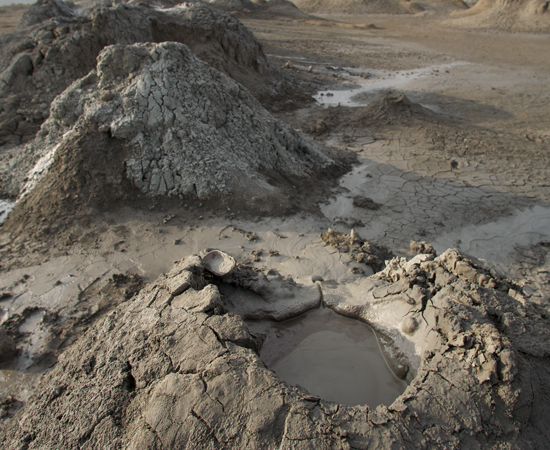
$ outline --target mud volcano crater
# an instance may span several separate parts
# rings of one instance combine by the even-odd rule
[[[299,285],[290,277],[285,277],[272,270],[263,273],[246,266],[240,266],[230,275],[223,277],[212,275],[206,277],[208,281],[217,286],[226,309],[244,318],[250,331],[261,342],[258,346],[258,353],[264,364],[281,378],[291,385],[305,388],[312,396],[348,406],[365,405],[375,407],[381,404],[390,405],[407,388],[407,383],[394,373],[385,358],[391,359],[391,350],[385,348],[385,339],[380,339],[370,326],[359,320],[342,316],[321,305],[321,290],[319,285],[307,286]]]
[[[246,321],[252,333],[266,336],[260,351],[260,357],[266,366],[290,384],[302,386],[312,394],[333,402],[352,406],[365,404],[374,407],[381,404],[389,405],[406,390],[407,383],[396,376],[387,363],[377,336],[373,330],[365,323],[338,315],[328,308],[319,307],[296,318],[282,322],[264,321]]]
[[[389,448],[397,442],[420,442],[417,448],[435,448],[434,441],[450,443],[446,448],[495,448],[514,441],[518,448],[543,447],[548,440],[542,422],[548,415],[548,363],[549,321],[547,313],[535,305],[513,299],[514,286],[452,249],[439,256],[420,254],[411,259],[393,258],[383,271],[352,284],[323,284],[322,302],[340,314],[372,324],[382,336],[409,357],[411,381],[404,392],[388,406],[348,406],[325,400],[298,386],[283,382],[260,358],[262,343],[242,318],[249,321],[258,311],[286,327],[288,318],[303,322],[310,314],[331,312],[320,308],[321,293],[317,285],[299,285],[291,277],[264,270],[240,267],[223,280],[234,287],[253,291],[262,301],[233,302],[206,276],[203,258],[194,254],[176,263],[170,272],[161,275],[132,298],[105,315],[60,356],[54,368],[44,376],[23,409],[0,429],[0,438],[7,448],[19,448],[22,442],[33,441],[29,448],[58,448],[60,441],[73,448],[97,448],[110,441],[110,448],[195,448],[198,441],[205,448],[306,448],[295,443],[307,442],[309,448],[331,448],[345,437],[351,448],[364,448],[377,441],[380,448]],[[426,302],[414,305],[402,299],[413,296],[421,276],[431,296]],[[414,315],[418,326],[401,331],[401,321]],[[511,425],[518,427],[506,434],[502,431]],[[341,374],[337,384],[348,383]]]

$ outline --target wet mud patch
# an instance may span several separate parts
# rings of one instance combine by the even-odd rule
[[[453,66],[468,64],[463,62],[455,62],[455,63],[418,68],[411,70],[391,71],[354,68],[338,68],[338,77],[346,81],[346,84],[332,86],[323,91],[319,91],[314,97],[317,102],[324,107],[344,105],[359,107],[368,105],[387,90],[402,89],[413,85],[415,81],[447,75]]]
[[[352,406],[365,404],[373,408],[381,404],[390,405],[406,389],[407,383],[396,376],[386,362],[376,335],[368,325],[359,321],[341,316],[326,308],[319,308],[284,322],[260,321],[247,321],[251,332],[265,334],[265,340],[259,355],[266,365],[291,385],[299,385],[307,389],[311,394],[333,402]]]
[[[0,307],[0,312],[3,316],[0,330],[0,424],[6,418],[11,416],[24,405],[30,393],[30,387],[40,375],[54,366],[57,361],[57,356],[44,345],[47,339],[49,327],[56,315],[42,308],[33,307],[25,309],[22,313],[6,318],[7,314]],[[9,394],[13,393],[17,392],[17,396]],[[27,386],[22,388],[17,386]]]
[[[19,313],[11,313],[12,302],[27,301],[24,296],[7,293],[0,295],[0,359],[0,426],[5,419],[14,415],[27,401],[42,377],[56,366],[59,356],[79,338],[100,318],[122,303],[130,299],[139,292],[144,285],[143,279],[136,275],[117,273],[105,284],[98,279],[80,293],[76,305],[62,313],[53,309],[35,306],[26,307]],[[53,290],[46,294],[52,299],[61,296],[62,284],[71,282],[72,276],[68,276],[56,282]]]

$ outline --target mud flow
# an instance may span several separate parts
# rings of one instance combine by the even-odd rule
[[[389,405],[406,389],[407,383],[396,376],[389,367],[382,353],[376,334],[367,324],[338,315],[328,308],[318,308],[293,319],[282,322],[262,321],[249,321],[248,325],[253,333],[266,333],[266,338],[261,350],[260,356],[266,366],[275,372],[289,384],[302,386],[312,394],[327,400],[351,406],[367,404],[371,408],[380,404]]]

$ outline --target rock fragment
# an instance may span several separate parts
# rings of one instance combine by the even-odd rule
[[[436,252],[432,245],[427,243],[423,241],[419,242],[415,241],[411,241],[410,244],[410,249],[418,254],[431,254],[435,256],[436,256]]]
[[[374,201],[371,198],[367,197],[363,197],[357,196],[353,198],[353,206],[358,207],[370,210],[379,210],[382,205]]]
[[[383,246],[378,245],[368,241],[364,241],[353,229],[349,235],[330,229],[325,233],[321,233],[320,237],[326,245],[330,245],[336,248],[343,253],[348,253],[356,261],[371,266],[375,272],[383,269],[385,265],[385,261],[393,256],[390,250]]]

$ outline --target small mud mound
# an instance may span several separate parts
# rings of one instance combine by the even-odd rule
[[[390,91],[381,96],[367,106],[361,109],[355,113],[352,120],[354,124],[368,124],[373,123],[391,125],[409,122],[414,119],[437,119],[435,114],[429,110],[417,104],[410,101],[405,94],[397,91]]]
[[[454,13],[455,19],[448,20],[445,23],[452,26],[463,28],[494,28],[506,30],[523,31],[550,31],[550,14],[549,7],[550,3],[546,0],[479,0],[473,7],[466,11]]]
[[[418,241],[411,241],[410,244],[410,249],[414,252],[418,254],[429,254],[435,256],[433,257],[437,256],[436,252],[432,245],[427,243],[424,241],[416,242]]]
[[[545,310],[510,297],[507,284],[452,249],[437,258],[422,254],[409,261],[395,258],[385,271],[349,286],[357,295],[339,296],[334,285],[323,283],[324,302],[339,313],[370,322],[383,335],[402,336],[394,345],[411,345],[410,367],[400,367],[411,383],[391,405],[349,407],[335,404],[282,381],[261,362],[258,353],[262,344],[238,315],[224,313],[224,296],[204,278],[200,258],[193,256],[177,263],[173,270],[141,290],[139,294],[101,318],[59,358],[57,365],[45,375],[25,406],[2,426],[0,437],[5,449],[18,449],[24,441],[30,448],[57,449],[61,441],[66,448],[120,448],[137,449],[180,448],[222,448],[226,449],[307,448],[341,448],[340,442],[351,448],[365,448],[375,441],[378,448],[508,448],[511,442],[517,448],[544,448],[550,437],[549,417],[550,367],[550,321]]]
[[[96,6],[82,17],[59,0],[40,0],[25,13],[17,32],[0,36],[0,147],[17,145],[31,141],[43,122],[49,115],[51,101],[74,81],[82,77],[95,67],[96,58],[100,51],[108,45],[172,41],[184,43],[201,59],[244,85],[259,99],[267,104],[277,103],[280,98],[290,95],[297,101],[307,101],[307,88],[296,89],[289,81],[292,75],[269,66],[260,44],[249,30],[230,14],[215,9],[203,3],[183,3],[177,6],[162,8],[141,3],[137,5],[122,4],[115,7]]]
[[[288,0],[255,0],[255,3],[265,8],[266,12],[273,15],[277,16],[285,16],[298,19],[306,19],[312,17],[305,13],[298,8],[295,3]]]
[[[339,106],[327,108],[304,122],[303,127],[313,135],[322,135],[326,133],[342,130],[353,135],[355,129],[363,129],[369,127],[374,127],[379,130],[396,126],[415,126],[420,121],[424,123],[440,123],[448,121],[447,117],[440,116],[420,105],[409,100],[405,94],[397,91],[388,91],[381,95],[365,107],[359,108],[352,108]]]
[[[18,173],[22,195],[4,226],[28,223],[34,213],[49,217],[69,214],[87,206],[107,208],[117,201],[134,200],[140,197],[164,197],[198,199],[203,201],[240,203],[246,209],[266,211],[281,203],[266,201],[281,196],[280,185],[293,187],[324,170],[324,178],[333,169],[340,175],[342,171],[325,153],[323,149],[269,114],[247,90],[230,78],[197,59],[184,44],[175,43],[108,46],[99,56],[97,69],[75,83],[53,102],[51,115],[34,142],[26,147],[27,160],[23,160],[13,173]],[[24,170],[34,158],[31,171]]]
[[[469,8],[468,2],[461,0],[424,0],[420,2],[423,8],[426,10],[442,12],[447,12],[447,13],[455,11],[465,10]]]
[[[206,2],[212,6],[219,9],[231,12],[248,12],[257,11],[260,6],[250,0],[207,0]]]

